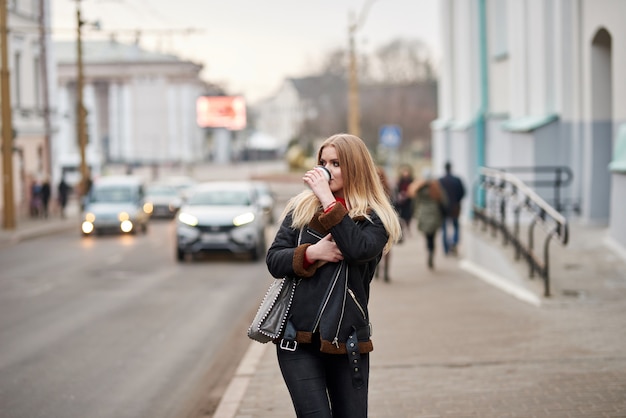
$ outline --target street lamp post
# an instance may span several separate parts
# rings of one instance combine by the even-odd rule
[[[355,35],[358,29],[362,27],[364,23],[371,6],[376,0],[368,0],[364,5],[358,18],[352,20],[348,26],[349,46],[349,81],[348,104],[348,132],[356,136],[360,137],[361,133],[360,128],[360,101],[358,77],[358,69],[357,56],[355,42]]]
[[[76,12],[77,20],[77,90],[77,97],[76,116],[77,120],[76,127],[79,150],[80,150],[80,168],[81,176],[80,199],[88,192],[89,173],[87,167],[86,156],[87,135],[86,130],[86,110],[84,106],[83,99],[84,78],[83,67],[82,38],[82,26],[85,22],[81,20],[80,4],[80,0],[77,0],[77,8]]]
[[[12,230],[16,227],[13,182],[13,166],[12,162],[13,152],[13,134],[9,79],[8,56],[8,51],[7,0],[0,0],[0,43],[1,59],[0,78],[2,125],[2,159],[3,207],[3,228]]]
[[[357,27],[356,23],[350,24],[348,29],[349,35],[349,91],[348,104],[349,108],[348,117],[348,133],[355,135],[360,137],[360,115],[359,92],[355,44],[354,38]]]

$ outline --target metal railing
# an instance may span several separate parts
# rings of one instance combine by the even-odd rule
[[[568,222],[566,218],[517,177],[511,173],[500,169],[481,167],[474,188],[473,217],[475,221],[483,223],[483,231],[490,227],[494,237],[501,231],[504,245],[512,244],[515,250],[515,260],[522,258],[529,264],[529,277],[533,279],[536,272],[543,280],[544,286],[544,296],[550,297],[550,281],[549,244],[554,237],[562,246],[567,244],[569,236]],[[542,257],[535,251],[535,228],[539,224],[545,232]],[[527,241],[525,244],[520,237],[522,215],[528,220],[527,231]],[[512,226],[508,221],[508,215],[513,215]]]
[[[545,200],[560,213],[571,210],[578,215],[580,212],[580,202],[576,199],[562,197],[562,189],[571,185],[573,178],[573,172],[568,166],[516,166],[514,167],[491,167],[491,168],[515,174],[528,186],[534,189],[552,189],[552,198]]]

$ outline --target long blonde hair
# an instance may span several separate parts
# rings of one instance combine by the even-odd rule
[[[317,161],[321,159],[322,150],[328,146],[334,146],[337,153],[344,185],[343,190],[345,200],[349,210],[349,215],[353,218],[361,216],[370,219],[368,211],[374,210],[381,220],[389,236],[383,253],[390,251],[392,245],[400,239],[401,229],[397,215],[386,194],[377,171],[376,166],[364,142],[357,136],[342,133],[331,136],[322,143],[318,152]],[[321,204],[313,192],[309,190],[305,190],[288,201],[282,217],[291,212],[293,216],[292,227],[296,229],[305,226],[321,208]]]

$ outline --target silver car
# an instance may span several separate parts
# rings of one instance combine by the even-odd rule
[[[275,221],[275,196],[268,183],[263,181],[254,181],[253,183],[257,189],[259,203],[263,210],[265,215],[267,224],[273,224]]]
[[[85,198],[81,224],[81,231],[84,236],[106,232],[119,233],[135,233],[139,230],[146,234],[148,227],[149,216],[144,207],[144,187],[141,179],[131,176],[106,176],[96,180]]]
[[[191,188],[188,196],[180,209],[176,218],[176,257],[178,261],[184,261],[187,254],[193,256],[200,253],[223,251],[235,254],[248,254],[253,261],[264,257],[266,250],[265,230],[266,224],[263,208],[260,203],[256,188],[251,182],[239,181],[218,181],[199,184]]]

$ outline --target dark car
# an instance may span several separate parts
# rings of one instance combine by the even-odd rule
[[[182,198],[181,193],[177,188],[172,185],[163,183],[152,183],[146,187],[145,198],[145,203],[146,211],[149,212],[152,218],[173,218],[182,204]]]

